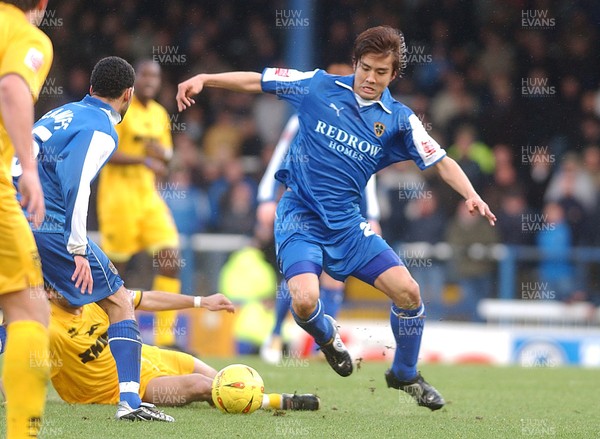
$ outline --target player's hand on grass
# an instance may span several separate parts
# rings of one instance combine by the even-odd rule
[[[225,310],[231,313],[236,312],[233,303],[227,298],[222,294],[218,293],[209,296],[203,297],[201,303],[201,308],[207,309],[211,311],[218,311]]]
[[[488,205],[478,196],[474,196],[467,199],[465,202],[468,210],[471,215],[478,213],[482,216],[484,216],[489,220],[490,225],[494,226],[497,219],[495,215],[491,211]]]
[[[147,157],[144,161],[145,166],[152,170],[156,176],[161,177],[166,177],[168,173],[168,168],[165,163],[161,160],[151,157]]]
[[[87,294],[92,294],[93,286],[93,280],[90,267],[89,262],[85,257],[79,255],[75,255],[74,260],[76,268],[71,278],[72,281],[75,281],[75,287],[80,289],[81,293],[85,294],[87,290]]]
[[[203,88],[203,82],[200,75],[197,75],[183,82],[178,85],[178,91],[176,97],[177,105],[180,112],[191,106],[196,101],[191,97],[198,94]]]
[[[38,174],[36,169],[31,170],[24,170],[19,180],[19,190],[22,196],[20,203],[22,207],[27,209],[28,220],[32,223],[35,228],[39,228],[45,216],[45,208],[44,197]]]

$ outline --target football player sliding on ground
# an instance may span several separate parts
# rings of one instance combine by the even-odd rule
[[[115,363],[109,346],[107,333],[110,323],[106,314],[99,305],[93,303],[80,306],[73,306],[54,291],[49,293],[51,307],[50,330],[50,359],[52,384],[61,398],[68,403],[94,404],[116,404],[119,400],[119,389]],[[186,353],[162,349],[143,343],[140,388],[140,395],[143,402],[163,406],[179,406],[198,401],[212,402],[211,395],[212,383],[217,371],[202,361]],[[131,299],[136,309],[154,312],[199,307],[212,311],[234,312],[234,305],[223,294],[216,294],[202,298],[156,291],[131,291]],[[320,401],[315,395],[265,393],[262,408],[298,410],[318,410]],[[5,346],[6,331],[4,325],[0,329],[0,345]]]

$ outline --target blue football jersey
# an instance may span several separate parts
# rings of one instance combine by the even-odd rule
[[[298,132],[299,127],[298,116],[294,114],[287,123],[282,133],[259,185],[257,198],[259,203],[270,201],[276,201],[277,188],[282,184],[276,180],[275,175],[287,158],[290,147]],[[376,193],[376,175],[373,175],[369,180],[365,189],[362,194],[360,206],[361,212],[366,218],[379,221],[380,211]]]
[[[100,100],[88,95],[81,101],[67,104],[48,112],[33,127],[34,150],[37,154],[39,175],[44,194],[46,209],[46,215],[40,228],[35,230],[36,233],[62,233],[67,250],[72,254],[86,254],[87,238],[87,218],[91,184],[102,167],[115,151],[118,139],[114,126],[122,117],[108,105]],[[12,169],[14,180],[18,190],[18,179],[22,172],[19,163],[15,159]]]
[[[341,229],[347,226],[346,222],[350,215],[358,211],[362,193],[371,175],[393,163],[412,159],[422,170],[434,164],[446,154],[436,141],[429,136],[419,119],[408,107],[393,99],[388,89],[384,91],[379,101],[365,101],[353,92],[354,75],[346,76],[330,75],[319,69],[308,72],[276,68],[266,68],[262,74],[262,89],[291,103],[299,114],[299,131],[292,144],[282,167],[276,174],[276,178],[289,188],[332,229]]]

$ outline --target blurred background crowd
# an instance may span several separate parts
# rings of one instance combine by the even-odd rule
[[[413,109],[431,135],[459,162],[498,218],[497,228],[485,227],[479,218],[466,214],[458,197],[429,171],[422,173],[411,163],[402,163],[380,172],[378,186],[383,236],[394,245],[410,242],[448,242],[458,249],[440,273],[440,281],[471,279],[470,289],[494,293],[496,263],[486,259],[475,260],[467,249],[473,243],[536,246],[546,254],[567,255],[574,246],[600,247],[600,59],[600,3],[593,0],[433,0],[381,1],[334,0],[314,3],[317,10],[306,25],[315,37],[314,67],[326,68],[330,63],[350,62],[354,36],[370,26],[387,24],[403,30],[408,48],[406,75],[390,85],[393,96]],[[243,95],[210,88],[200,96],[195,106],[180,115],[175,108],[176,83],[196,73],[241,70],[261,71],[266,66],[286,66],[285,40],[289,30],[276,18],[291,8],[287,1],[182,1],[107,0],[100,2],[51,0],[44,30],[54,42],[55,59],[45,94],[43,90],[38,110],[42,112],[65,101],[79,100],[88,90],[90,68],[103,56],[117,55],[131,61],[152,57],[162,65],[163,81],[158,100],[170,113],[175,150],[170,176],[158,186],[172,210],[181,233],[254,233],[257,185],[291,110],[287,104],[270,95]],[[558,298],[599,300],[598,264],[592,264],[585,286],[580,284],[576,269],[567,258],[524,264],[520,269],[536,271],[538,278],[553,283]]]

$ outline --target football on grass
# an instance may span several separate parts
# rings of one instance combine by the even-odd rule
[[[222,412],[235,414],[240,413],[251,413],[261,407],[264,393],[264,384],[262,378],[254,368],[241,364],[234,364],[226,367],[219,371],[213,380],[212,389],[212,399],[214,403]]]

